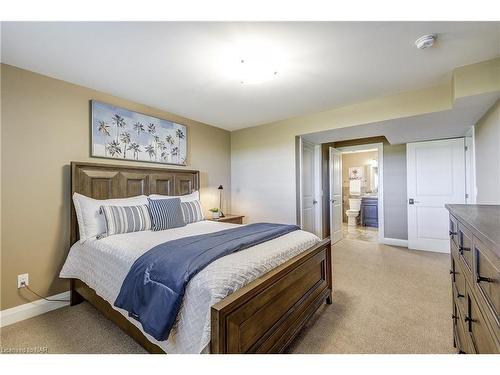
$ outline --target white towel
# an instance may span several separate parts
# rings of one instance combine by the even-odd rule
[[[349,185],[349,191],[350,195],[360,195],[361,193],[361,180],[359,179],[351,179]]]

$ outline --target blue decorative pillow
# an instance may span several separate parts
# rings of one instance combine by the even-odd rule
[[[151,215],[152,226],[152,230],[155,231],[163,230],[185,226],[186,224],[183,215],[180,198],[162,199],[152,199],[148,198],[150,215]]]

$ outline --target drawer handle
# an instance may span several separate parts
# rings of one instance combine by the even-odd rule
[[[477,321],[475,320],[470,317],[466,315],[464,319],[466,323],[467,322],[472,322],[470,323],[475,322]]]
[[[458,318],[456,315],[452,314],[451,316],[453,320],[457,320]]]
[[[457,298],[463,298],[466,297],[458,292],[457,293]]]
[[[472,250],[471,249],[467,247],[460,246],[459,249],[461,252],[468,251]]]
[[[477,283],[483,282],[487,282],[490,283],[494,281],[491,278],[485,277],[478,275],[477,278]]]
[[[457,232],[454,232],[450,230],[449,233],[450,237],[451,236],[457,235]]]
[[[450,275],[454,275],[457,273],[455,271],[451,270],[449,272]]]

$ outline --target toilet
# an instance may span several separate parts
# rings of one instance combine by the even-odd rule
[[[360,198],[350,198],[349,201],[349,209],[345,211],[348,218],[348,226],[352,227],[357,225],[357,219],[359,215],[360,212],[361,200]]]

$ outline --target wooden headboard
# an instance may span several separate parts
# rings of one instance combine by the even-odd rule
[[[180,169],[169,169],[158,167],[129,166],[79,162],[71,162],[71,195],[76,192],[92,198],[99,199],[124,198],[143,194],[182,195],[188,194],[199,189],[199,171]],[[78,227],[75,210],[72,202],[71,207],[71,246],[79,240]]]

